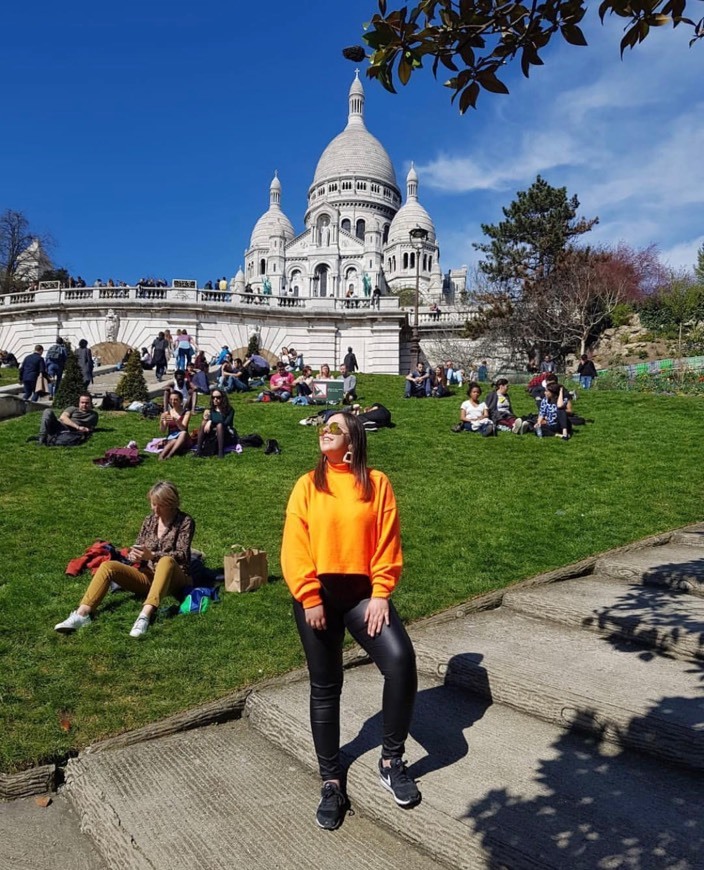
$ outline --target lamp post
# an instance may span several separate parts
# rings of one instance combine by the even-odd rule
[[[420,356],[419,315],[419,303],[420,255],[424,243],[428,236],[428,231],[417,225],[415,228],[411,229],[409,233],[412,244],[415,250],[416,268],[415,300],[414,311],[414,318],[411,341],[412,351],[415,367],[419,364]]]

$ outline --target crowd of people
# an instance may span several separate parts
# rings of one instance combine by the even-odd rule
[[[339,407],[328,407],[317,415],[319,454],[315,468],[299,477],[288,499],[281,549],[281,570],[293,600],[294,618],[307,663],[310,682],[310,723],[321,781],[321,794],[314,819],[319,827],[332,831],[341,825],[349,809],[340,746],[340,700],[343,681],[342,648],[347,630],[384,675],[381,752],[378,762],[379,780],[400,807],[411,808],[422,798],[403,758],[418,689],[414,647],[390,599],[401,577],[403,561],[398,511],[392,485],[383,473],[367,466],[367,432],[392,425],[390,410],[377,403],[362,409],[356,402],[358,359],[350,346],[335,378],[326,363],[315,373],[294,348],[283,347],[274,365],[257,352],[234,358],[227,345],[209,361],[185,330],[178,330],[174,339],[164,330],[142,354],[142,364],[155,367],[161,381],[171,357],[178,366],[164,392],[163,410],[159,417],[160,461],[191,452],[196,456],[222,456],[240,443],[228,394],[263,387],[257,398],[270,401],[315,401],[316,382],[343,382]],[[129,635],[140,639],[148,632],[166,595],[181,597],[193,583],[191,549],[196,523],[182,508],[180,494],[172,482],[161,480],[148,491],[150,510],[131,549],[102,561],[75,609],[53,628],[62,635],[89,627],[109,590],[115,586],[135,594],[144,600]],[[513,410],[507,378],[497,377],[483,401],[482,385],[448,360],[428,368],[420,361],[405,378],[405,398],[452,397],[454,386],[467,389],[455,430],[490,436],[502,431],[568,440],[572,433],[574,396],[551,369],[538,372],[526,387],[535,404],[535,414],[519,416]],[[50,408],[43,413],[38,441],[47,447],[82,443],[99,424],[90,393],[85,391],[76,407],[68,407],[57,417]],[[21,374],[50,361],[39,344]],[[199,394],[207,394],[209,403],[198,426],[192,427]],[[579,377],[596,377],[582,359]],[[207,381],[210,367],[219,367],[214,385]],[[486,362],[478,371],[488,380]],[[349,535],[350,517],[354,517],[354,535]]]

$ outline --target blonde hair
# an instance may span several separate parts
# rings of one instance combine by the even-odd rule
[[[149,490],[148,497],[153,501],[159,504],[177,511],[180,506],[180,498],[179,493],[175,485],[169,481],[159,481]]]

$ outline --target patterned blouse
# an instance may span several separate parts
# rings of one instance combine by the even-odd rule
[[[172,556],[180,567],[187,573],[190,565],[191,555],[191,544],[195,529],[195,521],[187,514],[179,510],[163,537],[158,537],[158,528],[159,518],[154,514],[150,514],[143,522],[136,544],[151,549],[153,556],[150,564],[153,568],[162,556]]]

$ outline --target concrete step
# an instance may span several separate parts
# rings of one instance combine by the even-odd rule
[[[699,775],[621,749],[599,739],[561,728],[422,676],[407,751],[410,773],[418,780],[423,802],[411,810],[400,810],[379,783],[377,771],[381,731],[380,708],[383,679],[372,665],[346,671],[342,702],[341,733],[343,755],[349,764],[348,789],[354,810],[403,836],[412,844],[422,844],[434,859],[459,870],[506,867],[512,870],[593,870],[597,868],[676,868],[686,870],[701,866],[704,849],[704,796]],[[252,725],[307,766],[317,770],[310,733],[307,680],[251,694],[245,710]]]
[[[603,557],[597,561],[594,573],[608,575],[617,579],[677,589],[704,597],[704,558],[694,547],[683,544],[668,544],[661,546],[629,551],[625,553]]]
[[[704,547],[704,524],[697,524],[699,525],[689,527],[684,531],[674,533],[671,539],[671,543],[676,544],[682,544],[697,547]]]
[[[120,750],[84,755],[68,763],[66,793],[81,817],[81,827],[91,835],[108,868],[130,870],[278,870],[341,870],[434,870],[438,864],[391,832],[380,829],[360,814],[349,817],[334,836],[316,827],[314,817],[320,793],[319,778],[303,770],[293,759],[242,722],[201,729]]]
[[[597,635],[525,616],[503,607],[493,611],[470,615],[453,623],[452,630],[442,624],[415,630],[413,635],[420,671],[552,722],[582,728],[606,739],[697,769],[704,769],[704,694],[702,690],[703,669],[687,661],[667,657],[620,639],[614,642]]]
[[[663,588],[615,582],[609,577],[591,575],[580,578],[538,587],[509,590],[504,595],[503,604],[511,609],[533,617],[595,632],[605,637],[633,640],[645,646],[667,651],[681,658],[704,658],[704,599],[692,595]]]

